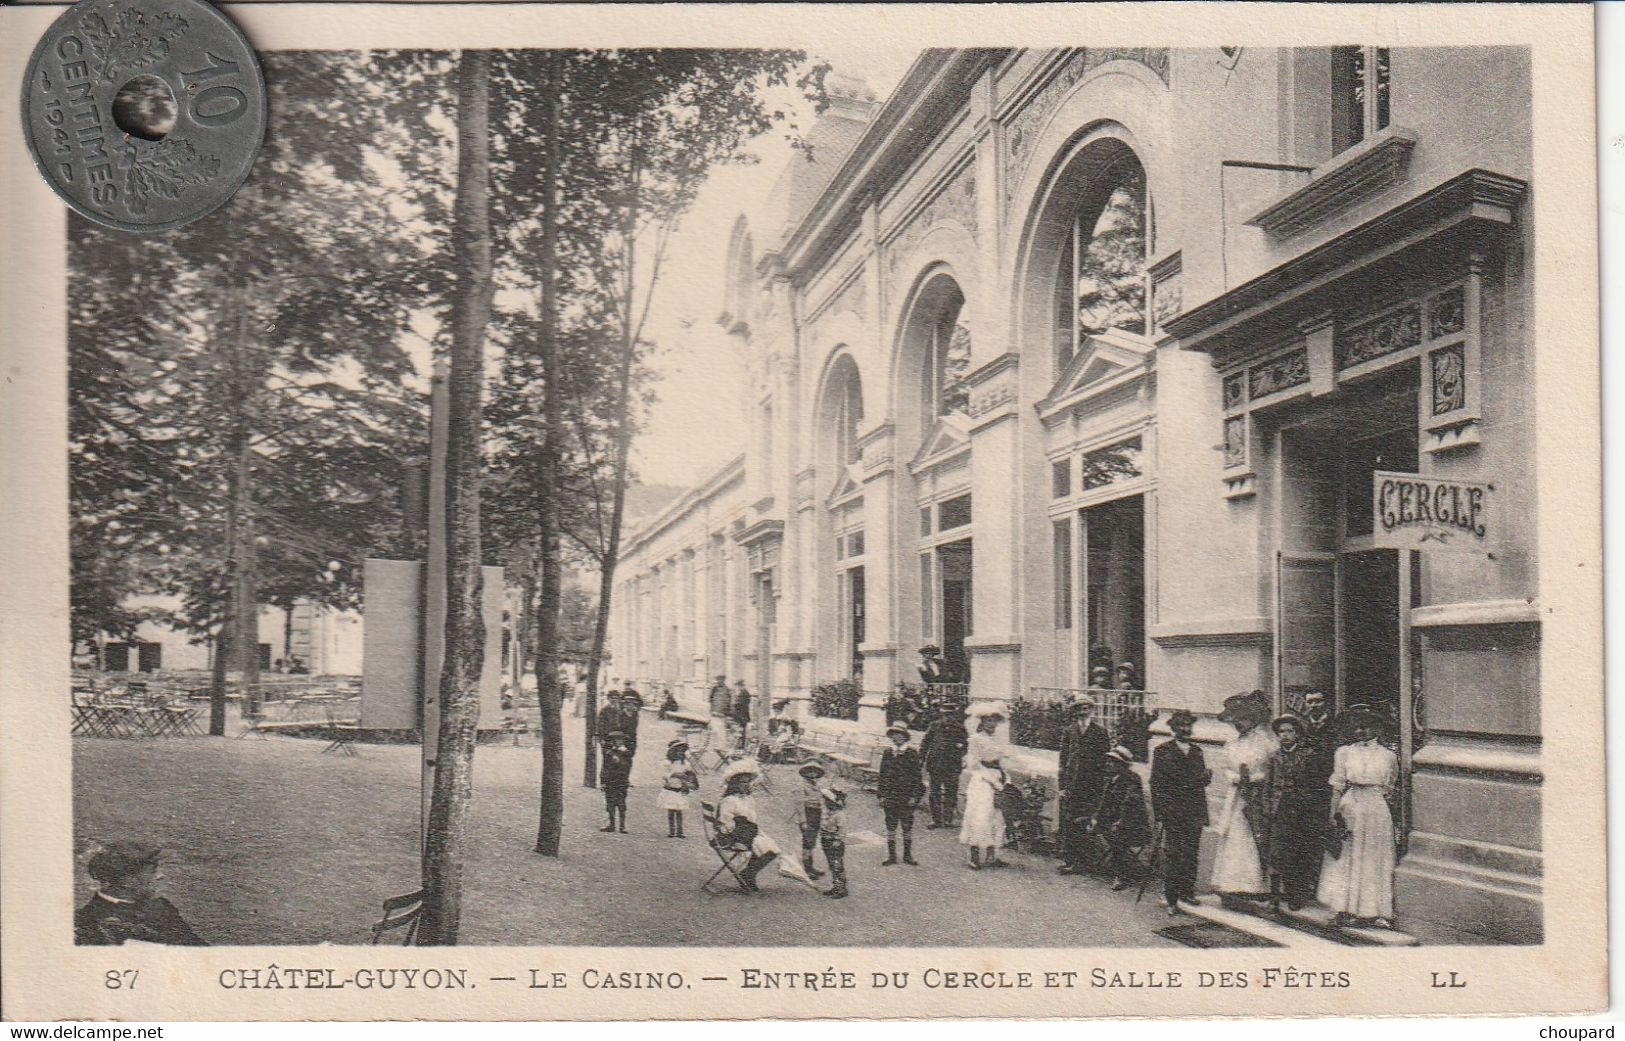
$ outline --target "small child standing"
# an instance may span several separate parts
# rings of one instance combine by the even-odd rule
[[[679,738],[668,741],[666,772],[659,803],[668,815],[668,838],[683,838],[683,816],[691,801],[690,793],[698,789],[699,785],[697,774],[687,761],[688,743]]]
[[[820,785],[826,771],[820,763],[809,762],[802,765],[798,771],[802,781],[797,818],[797,823],[801,833],[801,864],[809,879],[816,880],[823,877],[824,873],[816,869],[813,862],[814,852],[820,842],[823,811],[823,799]]]
[[[848,892],[844,861],[846,829],[845,822],[846,792],[836,788],[825,788],[820,791],[822,810],[819,828],[820,843],[825,855],[832,880],[832,888],[823,895],[837,899],[848,897]]]
[[[608,823],[601,831],[614,834],[617,830],[621,833],[626,833],[626,800],[632,764],[632,753],[626,735],[620,731],[613,731],[605,737],[599,780],[604,794]]]

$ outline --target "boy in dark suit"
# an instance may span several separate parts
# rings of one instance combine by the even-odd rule
[[[158,944],[200,946],[207,944],[192,931],[173,904],[158,894],[158,883],[164,878],[159,868],[160,848],[140,843],[114,842],[96,853],[87,864],[89,874],[98,884],[97,894],[74,914],[75,943],[81,945],[123,945],[128,939]]]
[[[617,833],[617,817],[619,833],[626,834],[626,801],[630,778],[633,756],[625,734],[617,730],[606,736],[600,770],[599,783],[604,795],[608,824],[601,831],[608,833]]]
[[[1195,887],[1202,830],[1208,823],[1207,787],[1211,779],[1211,772],[1206,768],[1202,750],[1190,740],[1196,718],[1191,712],[1181,709],[1172,713],[1168,722],[1173,738],[1155,747],[1152,755],[1151,794],[1153,813],[1162,827],[1165,853],[1165,900],[1169,915],[1177,914],[1179,902],[1196,905]]]
[[[888,726],[886,733],[894,745],[884,751],[879,767],[878,796],[884,812],[887,835],[888,855],[882,866],[897,865],[897,833],[900,828],[902,835],[904,864],[917,865],[912,855],[912,834],[913,814],[925,793],[921,777],[922,765],[918,751],[908,746],[910,733],[906,726],[898,723]]]

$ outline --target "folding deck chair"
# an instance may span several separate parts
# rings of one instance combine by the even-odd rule
[[[413,945],[418,930],[423,892],[420,890],[412,893],[387,899],[383,903],[383,917],[371,927],[373,944],[377,946],[386,932],[405,929],[400,944],[407,946]]]
[[[700,887],[703,892],[710,892],[710,887],[719,876],[727,871],[743,889],[744,883],[735,864],[742,859],[748,859],[751,852],[750,847],[720,840],[720,824],[716,804],[702,801],[700,805],[702,812],[702,829],[707,843],[722,863]]]

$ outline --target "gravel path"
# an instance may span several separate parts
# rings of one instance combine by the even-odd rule
[[[580,720],[568,719],[564,855],[554,860],[533,854],[541,755],[535,747],[482,746],[477,754],[462,942],[487,945],[702,946],[1174,946],[1153,931],[1168,923],[1151,890],[1140,904],[1096,879],[1057,877],[1053,861],[1007,853],[1016,866],[1000,871],[969,872],[954,832],[916,829],[917,867],[880,867],[885,847],[850,842],[847,857],[852,897],[831,901],[768,869],[760,896],[698,890],[717,862],[702,840],[697,810],[686,823],[686,840],[667,839],[664,812],[656,808],[661,754],[673,727],[645,716],[629,805],[629,835],[603,835],[602,796],[579,785]],[[358,758],[320,754],[320,742],[275,736],[264,741],[197,738],[140,741],[74,738],[76,851],[94,839],[140,838],[167,849],[165,891],[200,934],[216,944],[364,943],[383,898],[417,889],[418,751],[414,746],[359,746]],[[794,854],[799,840],[789,822],[797,780],[791,767],[775,767],[775,793],[763,799],[764,830]],[[883,834],[882,817],[873,797],[853,791],[848,830]],[[80,864],[76,880],[81,901],[92,891]],[[707,775],[703,795],[716,798],[717,780]]]

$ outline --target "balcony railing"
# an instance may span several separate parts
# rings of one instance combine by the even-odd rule
[[[1145,756],[1151,718],[1155,716],[1155,692],[1101,688],[1029,687],[1027,693],[1011,700],[1009,707],[1009,739],[1012,744],[1038,749],[1058,750],[1061,734],[1071,716],[1072,704],[1084,698],[1095,703],[1095,719],[1110,735],[1113,743],[1126,745],[1139,759]]]

